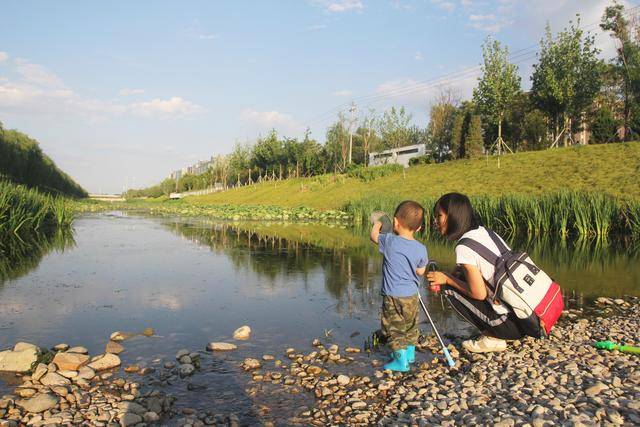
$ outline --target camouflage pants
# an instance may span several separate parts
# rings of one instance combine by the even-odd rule
[[[396,350],[404,348],[408,345],[416,345],[419,335],[417,312],[419,303],[417,295],[407,297],[401,297],[383,296],[382,312],[381,319],[382,333],[386,337],[388,345],[392,350]]]

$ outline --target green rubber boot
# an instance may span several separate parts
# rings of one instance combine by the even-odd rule
[[[392,360],[388,363],[384,365],[384,369],[399,372],[406,372],[410,370],[409,364],[407,358],[407,349],[400,349],[392,352]]]
[[[415,361],[415,346],[413,345],[408,345],[406,349],[408,363],[414,363]]]

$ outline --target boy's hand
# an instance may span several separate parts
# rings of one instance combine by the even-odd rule
[[[378,244],[378,239],[382,226],[382,222],[380,221],[376,221],[373,225],[370,234],[370,238],[373,243]]]

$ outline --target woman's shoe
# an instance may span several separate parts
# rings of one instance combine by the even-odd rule
[[[408,372],[410,369],[409,364],[407,358],[407,353],[406,349],[401,349],[393,351],[392,356],[392,360],[388,363],[383,366],[384,369],[393,371],[402,372]]]
[[[408,345],[406,349],[407,359],[408,363],[414,363],[415,361],[415,346],[413,345]]]
[[[484,335],[476,340],[467,340],[462,343],[463,348],[464,348],[470,352],[475,353],[498,352],[505,351],[507,347],[506,341],[502,339],[492,337]]]

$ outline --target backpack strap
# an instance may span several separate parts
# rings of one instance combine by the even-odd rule
[[[462,245],[467,247],[476,253],[483,258],[492,265],[496,265],[499,259],[499,257],[485,246],[482,244],[472,239],[468,238],[463,238],[455,245]]]
[[[487,229],[488,234],[489,236],[497,247],[501,255],[503,255],[508,252],[510,251],[503,242],[500,238],[494,231]]]

